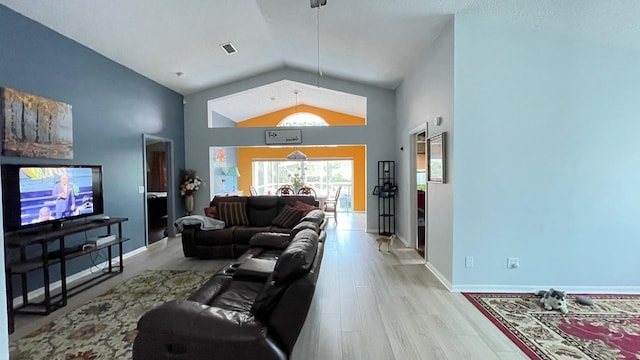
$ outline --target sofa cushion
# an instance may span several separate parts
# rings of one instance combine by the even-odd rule
[[[310,211],[315,210],[319,210],[319,208],[315,206],[299,201],[296,201],[295,205],[294,203],[294,207],[302,211],[304,215],[307,215]]]
[[[247,217],[245,204],[241,202],[222,202],[217,205],[220,219],[224,221],[226,226],[228,227],[236,225],[248,225],[249,223],[248,217]]]
[[[256,234],[252,236],[249,242],[250,246],[255,247],[261,247],[281,249],[285,249],[289,245],[290,241],[290,235],[285,233],[262,232]]]
[[[278,197],[274,196],[264,195],[260,195],[258,196],[251,196],[246,198],[247,204],[248,207],[262,209],[273,208],[278,206]]]
[[[290,196],[277,196],[278,202],[278,207],[279,209],[287,205],[294,207],[297,202],[306,203],[310,205],[315,205],[318,203],[313,196],[301,195],[294,195]]]
[[[286,204],[282,209],[277,216],[273,219],[272,224],[283,228],[292,228],[301,219],[303,215],[302,211]]]
[[[209,207],[204,208],[205,217],[206,216],[215,219],[220,219],[217,207],[213,206]]]
[[[234,243],[234,233],[235,227],[227,227],[222,229],[209,231],[199,231],[195,232],[194,237],[195,242],[199,245],[204,246],[212,246],[229,245]]]
[[[291,241],[288,247],[282,252],[273,272],[273,281],[281,285],[287,284],[293,281],[310,269],[313,263],[316,253],[318,245],[318,234],[310,229],[304,229],[297,234]]]
[[[209,206],[217,206],[222,203],[237,202],[241,203],[245,205],[246,205],[247,201],[247,197],[243,196],[214,196],[214,197],[211,201]]]
[[[217,292],[211,300],[207,302],[207,305],[227,310],[233,310],[241,312],[246,312],[250,311],[256,298],[264,283],[259,282],[243,281],[232,281],[221,291]]]
[[[280,255],[277,261],[273,272],[254,301],[251,311],[257,317],[261,319],[266,319],[277,304],[283,293],[291,283],[307,273],[312,266],[315,258],[318,247],[318,235],[312,229],[304,229],[292,240],[290,244]]]
[[[303,217],[300,221],[310,221],[315,223],[319,225],[321,224],[325,217],[325,215],[324,211],[320,210],[312,210]]]
[[[234,280],[255,281],[263,282],[266,281],[273,271],[277,259],[248,258],[240,264],[233,274]]]
[[[305,229],[310,229],[317,233],[319,233],[319,225],[314,222],[308,221],[302,221],[295,225],[289,234],[291,238],[293,238],[301,231]]]
[[[273,221],[277,214],[277,209],[275,206],[270,208],[263,209],[247,206],[247,213],[249,221],[250,226],[262,227],[271,225]]]
[[[272,226],[260,227],[243,226],[239,226],[234,228],[234,244],[249,244],[250,239],[257,233],[264,232],[271,232]]]

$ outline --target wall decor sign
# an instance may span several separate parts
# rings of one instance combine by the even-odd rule
[[[428,138],[428,148],[427,152],[428,160],[428,174],[427,181],[434,183],[445,183],[445,147],[446,149],[445,140],[445,131],[439,134]]]
[[[265,130],[265,142],[267,145],[276,144],[301,144],[302,142],[300,129],[291,129],[283,130],[277,129],[279,130]]]
[[[0,131],[2,131],[2,155],[20,157],[63,159],[73,159],[72,106],[67,104],[20,91],[12,88],[0,88]]]

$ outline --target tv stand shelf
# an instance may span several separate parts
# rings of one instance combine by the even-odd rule
[[[11,233],[5,234],[5,257],[9,251],[19,251],[20,259],[12,262],[5,259],[6,269],[6,282],[10,331],[12,331],[13,317],[15,312],[46,315],[57,309],[66,305],[69,292],[78,287],[68,288],[66,276],[66,261],[102,250],[107,248],[108,256],[108,271],[104,271],[89,281],[105,276],[115,276],[113,260],[113,247],[117,246],[119,254],[118,273],[123,272],[123,253],[122,244],[129,239],[122,236],[122,224],[129,220],[126,218],[111,218],[106,220],[64,224],[60,229]],[[117,225],[117,231],[116,238],[104,244],[92,247],[73,246],[69,248],[65,247],[65,236],[101,228],[106,228],[108,234],[112,234],[112,225]],[[27,273],[36,270],[42,270],[44,281],[44,300],[37,302],[32,302],[28,296]],[[13,295],[13,276],[19,276],[22,295],[22,305],[16,308],[12,307]],[[60,268],[60,290],[54,295],[51,290],[50,267],[57,264]],[[40,256],[27,258],[25,249],[30,246],[40,246]],[[50,251],[48,246],[53,243],[58,245],[58,250]],[[81,286],[88,282],[82,282]],[[38,309],[30,309],[34,307]]]

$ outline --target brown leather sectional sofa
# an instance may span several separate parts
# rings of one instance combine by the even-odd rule
[[[168,302],[146,313],[138,322],[138,334],[133,345],[133,360],[259,359],[264,360],[283,360],[289,358],[302,327],[312,300],[324,252],[324,216],[310,221],[301,221],[288,233],[261,233],[252,237],[244,254],[220,270],[186,300]]]
[[[236,197],[214,197],[210,203],[210,209],[215,208],[219,215],[223,215],[220,210],[231,203],[239,203],[247,217],[237,225],[235,221],[228,222],[224,229],[212,230],[201,230],[199,225],[188,225],[183,228],[182,235],[183,250],[185,257],[193,257],[205,259],[230,258],[236,258],[249,249],[249,241],[254,234],[265,232],[288,233],[297,222],[286,227],[275,221],[285,206],[299,207],[301,202],[307,206],[318,206],[317,201],[311,196],[240,196]],[[318,216],[319,211],[324,219],[324,213],[320,210],[309,212],[306,216]]]

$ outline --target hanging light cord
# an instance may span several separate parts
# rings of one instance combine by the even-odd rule
[[[320,78],[322,74],[320,66],[320,6],[318,6],[317,9],[317,69],[318,73],[317,82],[317,86],[319,89],[320,85]]]

